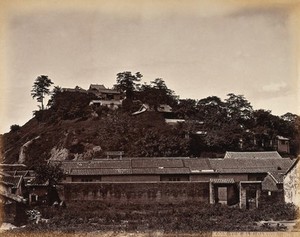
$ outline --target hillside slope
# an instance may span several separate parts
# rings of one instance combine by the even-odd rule
[[[35,116],[22,127],[14,126],[9,133],[0,136],[0,152],[3,163],[23,163],[31,167],[51,159],[65,160],[78,159],[86,160],[95,158],[106,157],[106,151],[124,151],[126,157],[176,157],[181,156],[208,157],[221,157],[226,150],[235,151],[253,151],[274,150],[273,141],[279,135],[287,137],[290,143],[291,154],[282,154],[297,156],[299,149],[299,132],[300,120],[299,116],[287,113],[286,118],[272,115],[269,111],[259,110],[255,111],[247,110],[249,113],[246,118],[240,116],[246,113],[243,106],[235,108],[233,115],[231,103],[223,103],[219,98],[211,97],[198,101],[192,100],[179,100],[175,106],[173,115],[186,120],[186,123],[181,123],[170,126],[166,123],[163,114],[157,110],[149,111],[133,116],[132,112],[137,111],[141,104],[136,104],[128,100],[123,100],[123,106],[116,110],[111,110],[106,107],[89,105],[91,100],[97,99],[94,94],[78,92],[70,92],[64,91],[56,94],[49,109],[34,112]],[[242,98],[236,95],[237,100]]]
[[[121,110],[113,111],[103,108],[93,108],[88,105],[91,96],[78,93],[76,98],[72,95],[73,103],[58,103],[49,110],[41,111],[37,111],[34,117],[23,126],[2,136],[2,145],[1,150],[2,158],[5,163],[24,163],[30,167],[33,166],[39,162],[43,162],[49,159],[58,159],[62,160],[71,159],[91,159],[95,157],[104,157],[106,151],[124,151],[126,156],[177,156],[188,155],[188,150],[189,140],[185,138],[184,133],[176,128],[166,125],[164,119],[161,114],[154,112],[145,113],[138,116],[133,116]],[[67,93],[61,97],[61,101],[71,97]]]

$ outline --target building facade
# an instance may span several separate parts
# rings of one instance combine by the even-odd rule
[[[231,206],[235,205],[244,208],[255,208],[259,207],[261,199],[270,200],[284,201],[284,191],[283,178],[285,174],[296,161],[290,159],[282,158],[276,153],[271,154],[258,153],[244,157],[240,157],[236,154],[235,158],[212,159],[208,158],[136,158],[108,159],[84,161],[66,161],[62,162],[62,167],[66,175],[62,183],[64,190],[64,196],[67,201],[72,200],[76,201],[83,200],[98,200],[108,202],[115,200],[126,202],[174,202],[195,201],[213,204],[219,203]]]

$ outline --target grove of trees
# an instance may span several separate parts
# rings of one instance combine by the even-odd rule
[[[229,151],[249,151],[274,150],[274,141],[279,135],[290,139],[290,146],[291,154],[297,156],[299,149],[299,131],[300,119],[298,115],[290,113],[279,116],[273,115],[269,110],[254,110],[250,102],[242,95],[229,93],[224,100],[214,95],[200,99],[180,99],[173,90],[169,89],[165,82],[162,78],[158,78],[147,84],[141,84],[142,74],[138,72],[134,74],[127,71],[117,74],[116,83],[113,87],[125,94],[123,105],[120,109],[113,111],[103,107],[94,108],[89,105],[89,101],[95,98],[93,94],[63,91],[58,87],[54,88],[50,102],[50,107],[48,111],[43,111],[48,114],[39,118],[52,122],[75,119],[99,121],[98,125],[94,125],[94,142],[106,150],[125,150],[127,155],[140,156],[212,156]],[[166,116],[181,119],[185,119],[185,123],[180,123],[175,126],[166,125],[164,121],[165,114],[157,112],[157,107],[162,104],[169,104],[174,111]],[[152,111],[146,115],[133,116],[132,113],[138,110],[142,103],[148,104]],[[97,112],[97,118],[91,114]]]

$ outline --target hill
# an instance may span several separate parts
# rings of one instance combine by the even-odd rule
[[[149,86],[145,86],[138,91],[133,91],[130,98],[124,99],[120,108],[113,110],[104,105],[90,105],[91,101],[99,99],[95,93],[88,93],[83,89],[70,91],[62,90],[58,91],[52,96],[50,109],[35,111],[35,116],[23,126],[13,125],[10,132],[1,136],[1,155],[4,163],[24,163],[31,167],[50,159],[68,160],[75,159],[87,160],[99,157],[105,157],[107,151],[124,151],[125,156],[140,157],[175,157],[179,156],[214,157],[222,156],[226,150],[237,151],[251,151],[272,150],[276,149],[275,143],[280,135],[289,142],[290,154],[283,155],[297,156],[299,148],[299,116],[288,113],[281,117],[272,115],[270,111],[260,110],[253,110],[249,102],[241,95],[229,94],[225,101],[221,101],[218,97],[212,96],[197,101],[192,99],[180,100],[164,84],[158,88]],[[172,112],[165,113],[159,108],[161,104],[172,105]],[[134,116],[132,114],[140,108],[145,102],[149,105],[147,110]],[[167,124],[165,118],[177,118],[180,123]],[[156,85],[163,82],[158,80]]]
[[[188,142],[181,131],[171,126],[166,126],[165,121],[162,115],[156,112],[151,112],[135,117],[121,110],[110,110],[105,107],[101,107],[94,109],[88,104],[92,96],[88,94],[80,93],[62,92],[59,96],[57,104],[48,110],[41,111],[37,111],[34,117],[23,126],[2,136],[2,154],[6,163],[24,163],[30,166],[48,159],[91,159],[94,157],[104,157],[106,151],[124,151],[127,156],[177,156],[188,155]],[[69,102],[71,98],[72,103]]]

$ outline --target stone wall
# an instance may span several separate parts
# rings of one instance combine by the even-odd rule
[[[141,203],[179,203],[187,201],[192,202],[192,201],[209,203],[209,182],[158,182],[136,183],[131,182],[125,183],[106,183],[100,182],[98,183],[64,183],[63,186],[64,197],[66,202],[70,201],[91,200],[114,203],[114,202]]]

